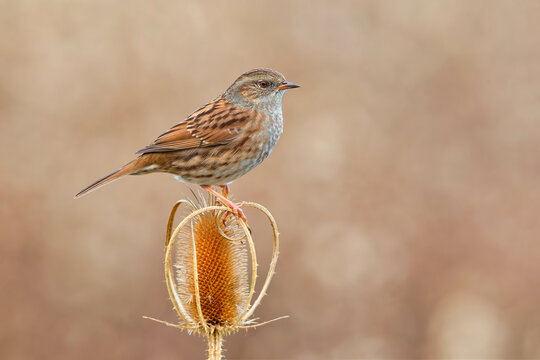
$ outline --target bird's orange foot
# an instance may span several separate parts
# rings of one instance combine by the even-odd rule
[[[216,191],[210,186],[202,185],[201,187],[206,190],[212,194],[218,199],[226,206],[232,210],[226,212],[222,218],[222,222],[225,223],[226,220],[230,213],[234,214],[238,225],[240,217],[245,223],[247,226],[247,219],[242,210],[241,211],[241,206],[236,204],[223,195]],[[228,194],[228,187],[223,189],[227,196]]]
[[[224,225],[228,217],[231,213],[235,216],[237,225],[239,222],[240,217],[244,222],[247,226],[247,219],[243,211],[242,210],[240,205],[235,204],[231,202],[231,203],[226,205],[231,208],[231,211],[227,211],[224,215],[222,219],[222,223],[223,221]]]

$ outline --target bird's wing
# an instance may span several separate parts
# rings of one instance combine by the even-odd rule
[[[219,98],[214,101],[200,108],[190,115],[187,119],[176,125],[166,132],[162,134],[151,144],[136,152],[136,154],[143,154],[161,152],[169,152],[202,147],[206,147],[220,145],[228,143],[235,139],[242,133],[242,129],[250,115],[250,110],[243,109],[235,106],[222,98]]]

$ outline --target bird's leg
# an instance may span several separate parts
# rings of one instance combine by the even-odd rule
[[[229,194],[229,186],[227,185],[218,185],[221,187],[222,191],[222,195],[226,198],[228,198]]]
[[[228,199],[229,195],[229,186],[227,185],[218,185],[221,187],[223,196]],[[222,223],[225,224],[228,216],[229,216],[231,212],[227,211],[222,218]],[[238,222],[238,216],[236,216],[237,224]]]
[[[221,194],[215,190],[210,186],[206,185],[201,185],[201,187],[205,190],[209,192],[217,198],[225,205],[231,209],[231,211],[235,216],[238,222],[238,218],[242,218],[242,219],[247,225],[247,220],[240,206],[234,203]],[[225,220],[227,216],[227,212],[224,217],[224,221]]]

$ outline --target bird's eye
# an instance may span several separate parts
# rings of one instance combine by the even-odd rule
[[[267,88],[270,84],[268,81],[262,80],[257,83],[259,87],[263,88]]]

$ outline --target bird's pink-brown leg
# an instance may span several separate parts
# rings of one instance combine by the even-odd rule
[[[224,204],[231,209],[232,213],[236,216],[237,220],[240,217],[247,225],[247,220],[244,214],[239,205],[237,205],[215,190],[210,186],[206,185],[201,185],[201,187],[205,190],[209,192],[219,199]],[[227,196],[228,194],[228,186],[227,188]],[[226,214],[225,217],[226,219]]]
[[[222,195],[226,198],[228,198],[229,194],[229,186],[227,185],[218,185],[221,187],[222,191]]]
[[[228,199],[229,195],[229,186],[227,185],[219,185],[219,186],[222,190],[222,195],[226,198]],[[231,212],[227,211],[224,215],[222,219],[222,222],[225,223],[227,218]],[[236,216],[237,222],[238,220],[238,216]]]

